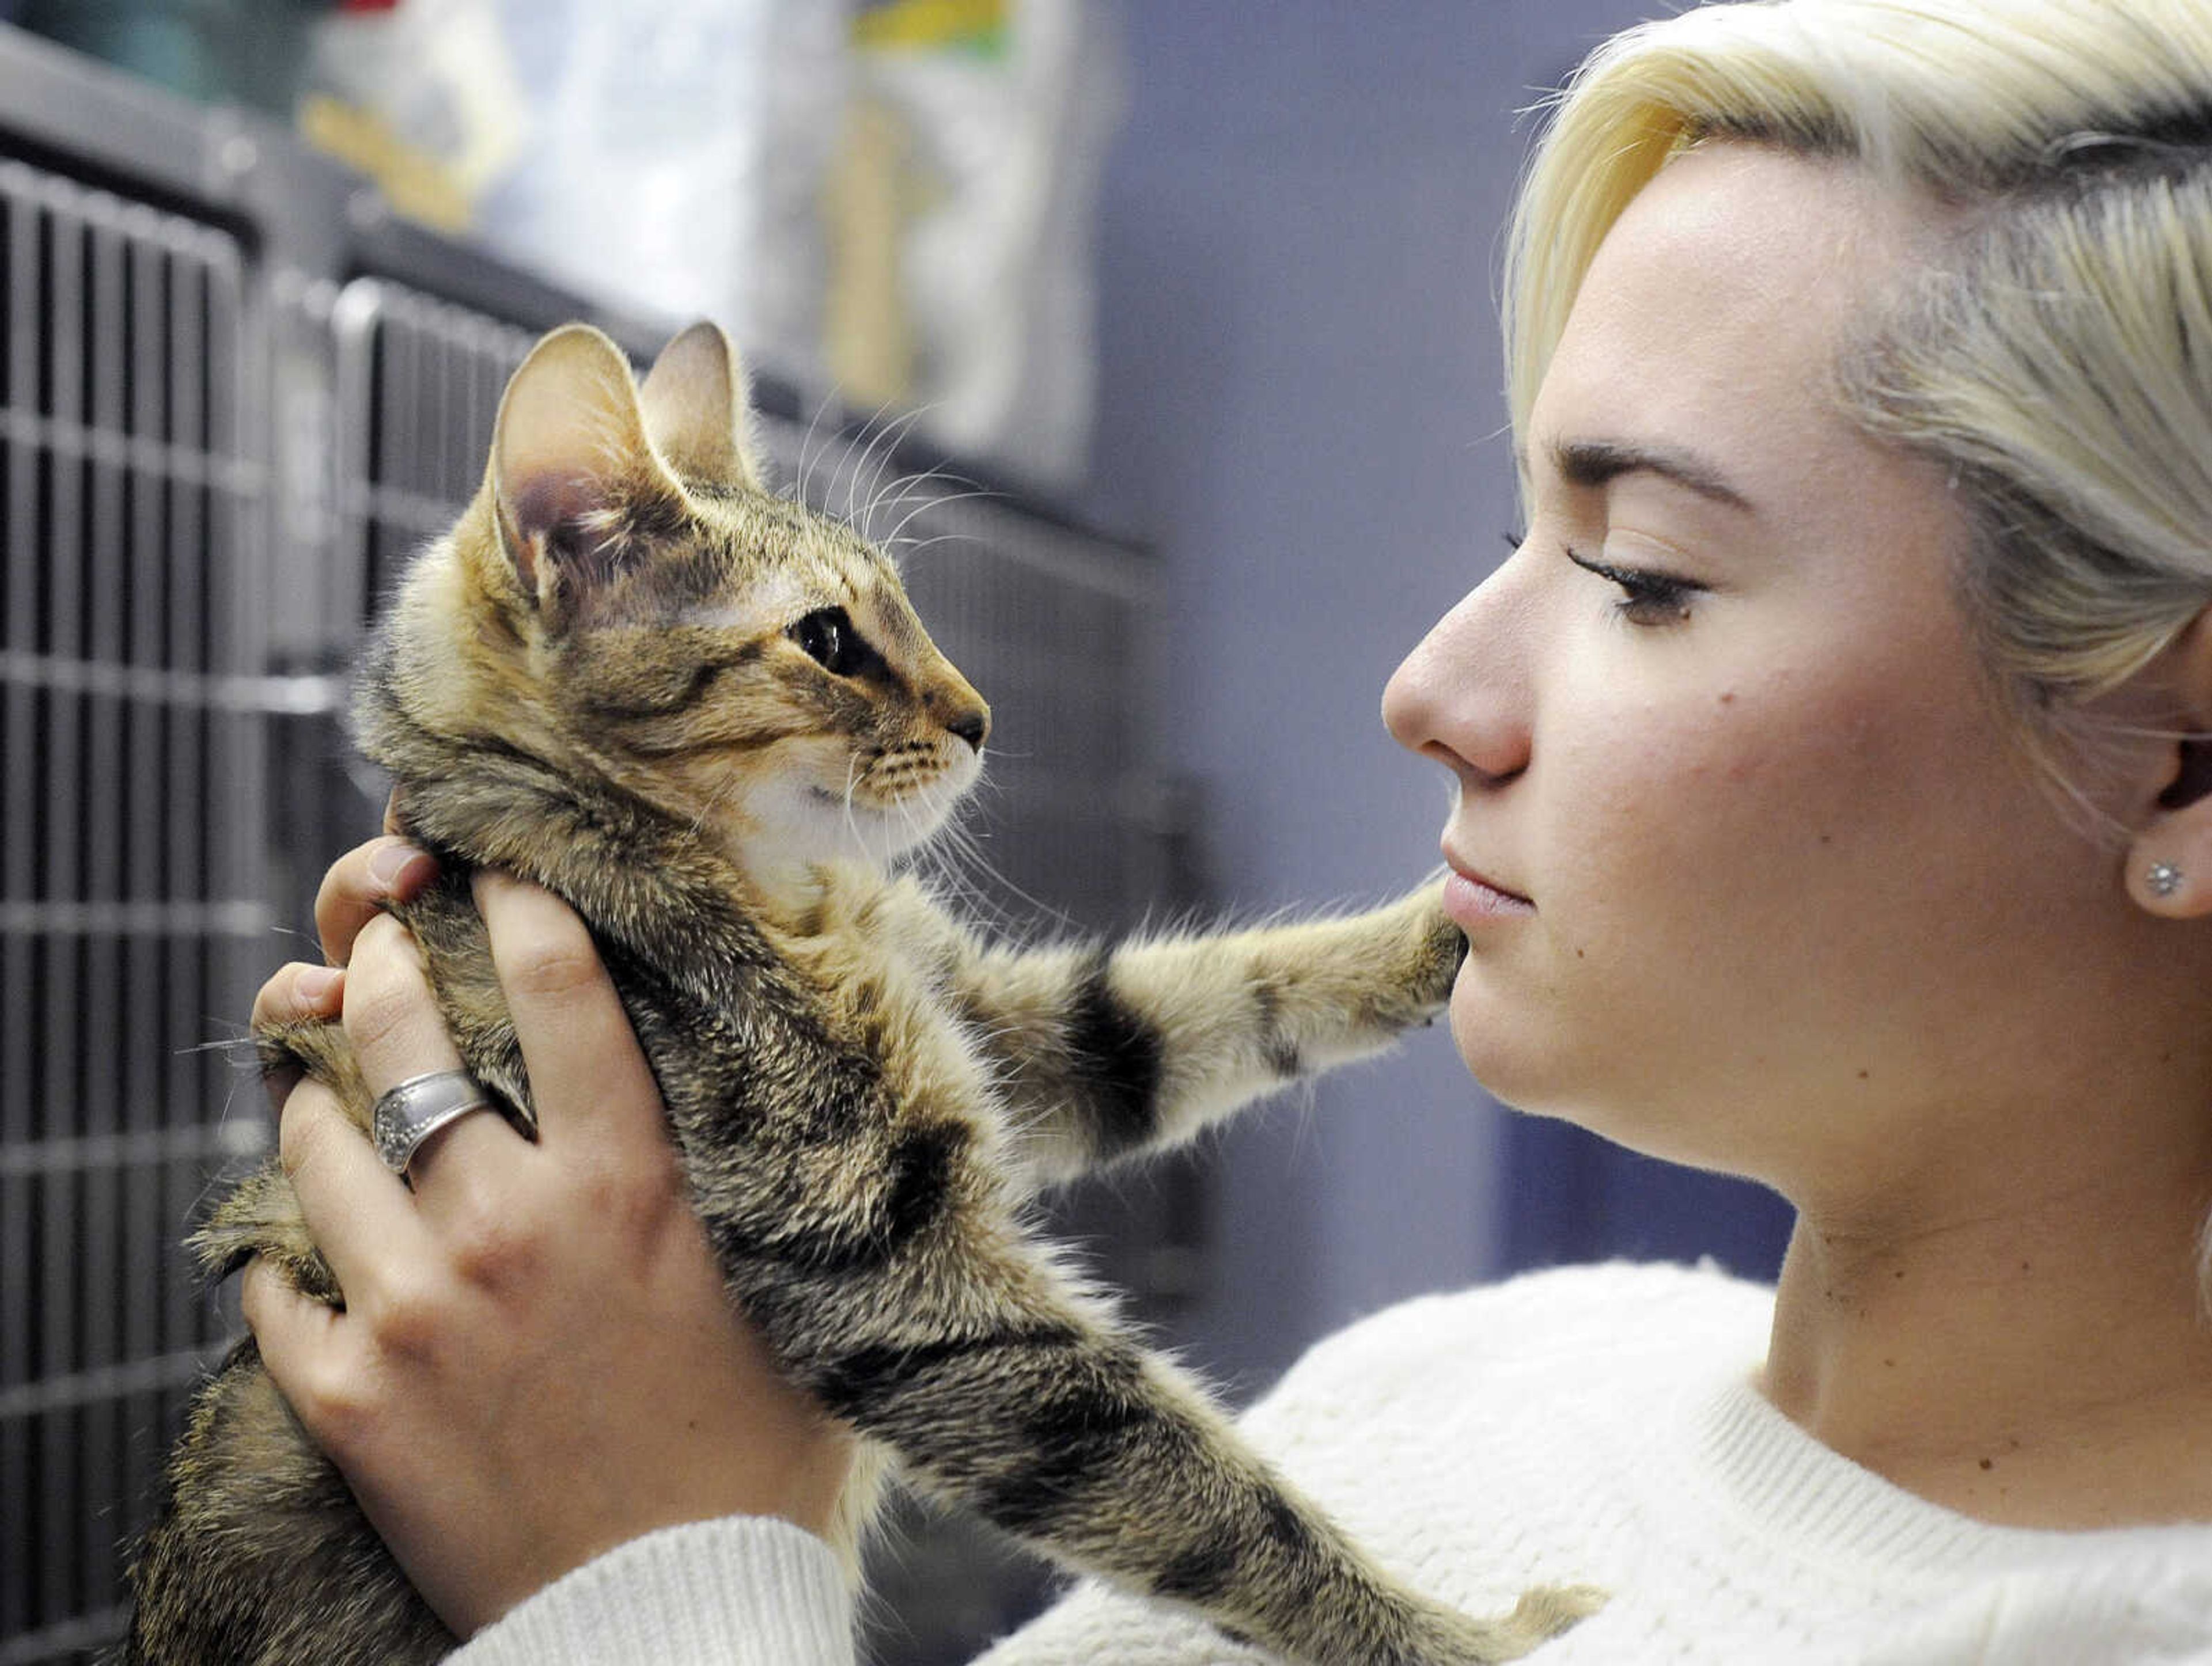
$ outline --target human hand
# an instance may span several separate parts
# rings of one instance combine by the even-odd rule
[[[253,1027],[340,1016],[344,973],[357,934],[390,903],[404,902],[418,894],[438,872],[434,858],[399,835],[397,797],[386,803],[383,835],[348,851],[326,870],[314,901],[314,919],[325,964],[292,962],[280,967],[258,990],[251,1015]],[[295,1069],[271,1072],[264,1078],[273,1112],[280,1114],[300,1076]]]
[[[266,1366],[310,1433],[337,1463],[409,1578],[450,1628],[465,1637],[541,1586],[618,1543],[661,1526],[737,1513],[772,1514],[824,1532],[849,1469],[848,1437],[778,1376],[755,1331],[732,1312],[662,1128],[660,1101],[644,1059],[580,921],[546,893],[487,874],[476,888],[534,1090],[540,1138],[527,1142],[495,1116],[467,1116],[432,1137],[412,1165],[413,1190],[386,1170],[331,1095],[313,1081],[294,1086],[283,1105],[281,1150],[311,1230],[347,1293],[342,1313],[301,1297],[262,1265],[248,1269],[243,1299]],[[433,1002],[411,938],[373,902],[376,843],[340,860],[317,904],[325,943],[350,962],[341,983],[346,1031],[371,1090],[459,1063]],[[256,1017],[304,1014],[283,972],[264,991]],[[418,888],[431,870],[402,867],[403,886]]]

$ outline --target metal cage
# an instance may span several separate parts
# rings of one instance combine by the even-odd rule
[[[7,792],[0,824],[0,1666],[88,1659],[122,1625],[119,1549],[142,1519],[191,1385],[235,1331],[235,1318],[192,1278],[179,1244],[214,1176],[266,1148],[271,1124],[236,1046],[256,984],[279,960],[313,954],[310,900],[323,863],[375,825],[383,786],[350,759],[343,738],[344,667],[366,620],[411,549],[447,524],[476,486],[501,386],[538,331],[569,316],[591,318],[635,351],[657,332],[391,219],[360,183],[250,118],[184,106],[15,32],[0,29],[0,762]],[[1157,579],[1143,555],[954,476],[770,387],[762,437],[776,466],[813,501],[900,529],[916,605],[999,714],[993,781],[972,826],[988,862],[975,885],[1000,905],[1108,926],[1173,894],[1171,801],[1158,785],[1144,663]],[[926,1651],[933,1621],[917,1612],[899,1622],[907,1658]]]

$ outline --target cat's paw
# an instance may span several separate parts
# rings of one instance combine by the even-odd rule
[[[1419,1009],[1418,1021],[1431,1021],[1449,1001],[1456,976],[1468,953],[1468,940],[1459,926],[1445,913],[1443,904],[1443,878],[1439,875],[1385,911],[1395,924],[1399,948],[1399,986]]]
[[[1567,1631],[1604,1608],[1608,1593],[1593,1585],[1536,1587],[1523,1592],[1511,1614],[1494,1625],[1493,1652],[1486,1657],[1502,1661],[1515,1659]]]
[[[186,1242],[204,1277],[216,1281],[233,1275],[256,1256],[270,1263],[290,1286],[335,1305],[338,1295],[337,1283],[311,1237],[291,1185],[276,1161],[272,1160],[244,1178],[218,1203]]]

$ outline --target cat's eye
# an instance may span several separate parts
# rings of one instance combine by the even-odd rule
[[[843,609],[833,607],[809,613],[790,627],[787,633],[802,650],[832,675],[842,676],[856,676],[877,662],[878,657],[855,627]]]

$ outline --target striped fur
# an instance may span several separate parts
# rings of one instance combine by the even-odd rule
[[[865,1457],[842,1514],[850,1553],[884,1471],[987,1518],[1064,1564],[1198,1609],[1224,1627],[1321,1666],[1461,1666],[1520,1654],[1584,1610],[1581,1592],[1536,1591],[1506,1621],[1473,1621],[1426,1602],[1386,1576],[1252,1454],[1196,1388],[1136,1339],[1030,1222],[1040,1187],[1178,1141],[1281,1081],[1370,1051],[1436,1014],[1464,950],[1430,888],[1376,913],[1316,924],[1103,945],[1014,948],[981,939],[886,864],[934,828],[975,772],[988,712],[928,640],[883,558],[845,529],[762,493],[743,445],[742,380],[720,333],[703,325],[678,337],[639,391],[611,342],[574,326],[544,342],[507,391],[484,490],[455,532],[418,564],[365,666],[357,712],[364,749],[394,772],[413,835],[442,857],[441,881],[405,910],[465,1059],[526,1127],[530,1093],[465,877],[475,866],[507,868],[567,897],[590,925],[655,1071],[696,1203],[732,1290],[792,1376],[860,1436]],[[206,1388],[170,1468],[171,1507],[138,1554],[131,1660],[174,1666],[429,1661],[449,1645],[275,1396],[249,1342]],[[273,1166],[224,1202],[198,1242],[212,1270],[267,1254],[306,1290],[339,1299]],[[364,1123],[367,1095],[335,1026],[263,1036],[264,1054],[329,1080]]]

